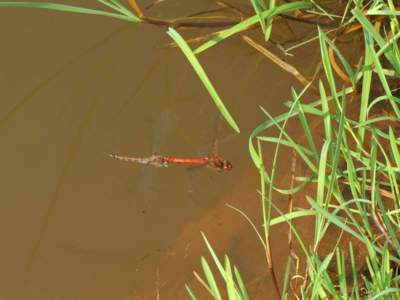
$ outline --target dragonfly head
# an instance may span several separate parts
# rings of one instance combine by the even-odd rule
[[[225,160],[220,160],[219,163],[218,168],[222,171],[230,171],[233,167],[233,166],[229,161]]]

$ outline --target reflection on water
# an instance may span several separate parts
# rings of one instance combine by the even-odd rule
[[[2,196],[0,204],[0,234],[3,238],[0,260],[0,297],[7,299],[155,299],[159,294],[161,299],[185,299],[184,282],[193,282],[192,270],[199,267],[199,256],[207,254],[199,233],[203,229],[219,254],[228,253],[255,290],[268,289],[269,283],[262,280],[265,273],[262,251],[253,251],[258,246],[255,236],[240,217],[225,206],[227,202],[237,205],[255,218],[259,218],[257,189],[258,179],[247,152],[247,137],[251,130],[265,118],[257,109],[260,103],[274,114],[284,109],[279,100],[286,100],[292,80],[278,68],[262,60],[238,40],[233,39],[199,56],[221,96],[240,125],[242,134],[229,138],[232,131],[216,117],[215,108],[209,96],[182,54],[178,50],[164,46],[170,41],[160,28],[127,25],[118,21],[92,17],[25,10],[2,10],[1,23],[5,37],[12,37],[2,47],[0,85],[2,92],[0,131],[2,146],[0,153]],[[107,156],[113,152],[135,156],[147,156],[155,151],[166,155],[187,156],[210,155],[215,139],[220,140],[218,154],[234,163],[234,170],[228,173],[219,173],[207,168],[188,170],[184,167],[157,168],[117,162]],[[278,235],[274,245],[278,247],[283,244]],[[240,254],[247,251],[254,254],[247,258]]]

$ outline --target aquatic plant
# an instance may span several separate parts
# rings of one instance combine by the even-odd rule
[[[260,196],[262,205],[263,225],[261,230],[241,210],[230,206],[244,216],[259,238],[265,250],[267,264],[279,298],[286,299],[361,299],[367,297],[373,299],[398,299],[400,295],[398,267],[399,259],[399,177],[400,157],[398,135],[400,131],[399,123],[398,72],[400,64],[397,40],[400,36],[395,5],[391,2],[376,1],[369,5],[349,3],[343,15],[344,32],[361,29],[364,41],[363,61],[354,68],[322,29],[318,28],[318,34],[324,78],[319,79],[316,87],[313,81],[308,82],[294,67],[288,66],[275,57],[270,58],[267,50],[246,36],[245,41],[296,77],[306,87],[299,92],[292,88],[292,100],[287,102],[288,112],[278,116],[272,116],[266,109],[262,109],[268,119],[254,130],[249,140],[249,152],[260,175]],[[273,266],[273,257],[270,246],[270,234],[275,225],[288,224],[288,245],[290,252],[284,279],[277,279]],[[248,299],[248,294],[239,288],[241,279],[240,274],[236,280],[226,276],[230,262],[224,269],[207,241],[210,252],[224,282],[228,299]],[[283,189],[276,180],[279,156],[283,147],[289,148],[293,154],[290,180]],[[207,279],[207,285],[200,279],[215,299],[221,299],[222,292],[216,289],[215,281],[209,273],[211,268],[205,266],[202,257],[202,266]],[[269,170],[264,166],[263,143],[275,144],[275,153]],[[302,222],[298,224],[312,226],[312,242],[296,228],[296,221],[311,218],[313,222]],[[286,128],[291,123],[300,124],[305,138],[298,140],[289,134]],[[282,211],[274,200],[275,192],[288,196],[287,211]],[[337,234],[337,240],[328,251],[322,251],[326,236]],[[320,98],[310,102],[305,95],[311,89],[318,92]],[[309,204],[304,207],[296,207],[296,197],[304,197]],[[296,167],[299,163],[307,168],[306,175],[296,175]],[[268,135],[269,129],[278,129],[278,136]],[[342,68],[336,63],[334,55],[339,58]],[[197,298],[189,289],[192,300]],[[274,209],[279,217],[272,217]],[[277,282],[283,282],[282,290]]]
[[[398,128],[399,116],[397,90],[399,85],[388,77],[398,78],[400,65],[397,42],[399,34],[395,8],[392,2],[376,1],[369,6],[357,5],[350,10],[352,26],[360,26],[364,39],[364,61],[354,70],[322,29],[318,30],[322,63],[326,81],[318,80],[319,99],[311,103],[303,100],[305,91],[312,83],[299,93],[292,89],[293,100],[288,103],[289,112],[273,118],[266,110],[262,109],[268,119],[254,130],[249,141],[249,151],[262,179],[260,192],[263,204],[264,240],[266,246],[273,226],[284,222],[289,225],[289,245],[292,255],[289,259],[282,298],[294,297],[305,299],[359,299],[366,296],[376,299],[389,299],[398,298],[400,294],[397,266],[399,259],[399,186],[398,181],[399,171]],[[289,147],[293,153],[292,175],[291,182],[285,190],[276,183],[276,167],[281,147]],[[314,217],[313,228],[314,232],[311,244],[307,244],[294,225],[294,219]],[[265,169],[262,157],[262,143],[273,143],[276,148],[271,171]],[[319,251],[324,238],[334,230],[339,232],[337,243],[322,257]],[[286,132],[286,125],[294,120],[303,127],[304,141],[297,141]],[[288,212],[282,212],[274,202],[274,191],[288,196]],[[310,207],[293,210],[293,199],[302,190]],[[344,70],[339,74],[347,79],[348,87],[338,88],[344,82],[337,79],[339,75],[333,56],[333,51],[339,57]],[[295,176],[296,159],[307,167],[307,175]],[[358,250],[365,249],[365,257],[356,261],[354,254],[354,243]],[[277,128],[280,133],[278,137],[262,134],[271,128]],[[305,259],[305,268],[301,272],[293,260]],[[296,237],[301,253],[295,254],[292,237]],[[312,122],[318,122],[322,132],[318,136],[312,126]],[[350,236],[350,242],[340,245],[344,235]],[[276,218],[271,217],[273,208],[281,215]],[[361,273],[360,264],[366,268]]]

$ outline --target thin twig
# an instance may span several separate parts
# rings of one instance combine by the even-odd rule
[[[311,88],[316,91],[317,90],[295,67],[286,62],[285,62],[278,57],[274,54],[256,42],[249,37],[245,35],[242,35],[242,39],[248,44],[254,48],[265,56],[285,71],[294,76],[301,84],[305,86],[310,85]]]
[[[166,27],[183,28],[211,28],[226,27],[233,26],[241,22],[244,18],[244,12],[232,5],[221,1],[216,2],[219,5],[228,8],[234,12],[238,15],[240,19],[234,18],[225,21],[205,22],[199,19],[194,22],[192,17],[172,19],[154,18],[156,17],[145,16],[142,10],[135,0],[128,0],[129,5],[133,11],[142,21],[153,25]],[[157,0],[152,3],[145,8],[148,9],[162,2],[161,0]],[[293,17],[285,15],[285,18],[291,18],[297,21],[301,21],[301,18]],[[314,21],[306,20],[305,22],[309,23]]]
[[[378,188],[379,191],[382,196],[392,200],[394,199],[394,197],[393,193],[390,192],[381,188]],[[369,185],[365,185],[365,189],[368,191],[372,191],[372,187]],[[345,180],[341,181],[344,184],[349,185],[351,184],[347,181],[343,181]]]
[[[241,10],[233,5],[229,3],[227,3],[223,1],[216,1],[217,5],[221,6],[221,7],[230,9],[231,10],[236,13],[236,14],[240,16],[241,20],[245,19],[244,18],[245,13]]]
[[[235,19],[223,21],[208,22],[200,21],[194,21],[192,17],[186,18],[181,18],[169,20],[165,19],[150,17],[144,16],[140,19],[145,22],[149,24],[160,26],[179,28],[214,28],[232,26],[238,24],[241,20]]]
[[[222,31],[216,31],[218,32],[213,32],[209,34],[201,35],[203,36],[198,36],[193,38],[189,38],[184,41],[189,44],[198,43],[211,38],[221,32]],[[175,42],[171,42],[167,44],[167,46],[172,47],[178,47],[178,46]]]
[[[290,185],[290,190],[292,190],[294,186],[295,176],[296,167],[297,159],[297,153],[294,149],[292,152],[291,166],[290,171],[291,176]],[[288,196],[288,211],[290,214],[293,210],[293,201],[292,194],[291,192]],[[289,225],[288,236],[288,242],[289,250],[293,249],[292,248],[292,232]],[[290,219],[289,222],[291,223]]]
[[[294,297],[295,297],[296,300],[300,299],[299,295],[298,297],[296,290],[294,289],[297,288],[297,282],[299,279],[303,281],[304,282],[306,280],[304,276],[302,276],[297,274],[295,275],[294,275],[290,278],[289,285]],[[295,281],[296,283],[296,285],[294,286],[292,285],[292,281]]]
[[[396,247],[394,243],[390,237],[388,233],[386,227],[385,229],[379,220],[375,212],[375,210],[372,210],[371,213],[372,219],[375,225],[379,230],[385,238],[386,240],[389,244],[392,251],[396,251]]]
[[[295,263],[295,275],[298,275],[299,265],[299,258],[293,246],[291,225],[291,221],[289,219],[288,236],[288,246],[290,255],[293,259]],[[291,171],[290,189],[292,190],[294,187],[295,176],[297,160],[297,152],[293,149],[292,156],[291,164],[290,173]],[[293,199],[292,194],[288,194],[288,211],[290,214],[293,210]],[[297,287],[297,279],[294,284],[295,285],[290,287],[295,289],[292,291],[295,293],[294,291]]]
[[[156,275],[156,300],[160,300],[160,275],[159,268],[157,268]]]
[[[271,250],[269,237],[268,236],[267,240],[265,252],[266,257],[267,261],[268,268],[272,278],[274,286],[280,300],[282,297],[282,296],[277,279],[273,266],[272,255],[272,250]]]
[[[328,53],[329,59],[333,68],[337,74],[341,79],[347,83],[352,83],[350,79],[347,75],[339,66],[336,61],[334,53],[333,47],[329,46],[328,51]],[[334,43],[335,42],[335,38],[331,41]]]
[[[208,286],[205,282],[200,276],[200,275],[197,274],[197,272],[193,271],[193,273],[196,278],[199,282],[210,294],[210,295],[214,297],[215,296],[211,289]]]
[[[143,12],[142,11],[138,5],[136,1],[137,0],[128,0],[128,2],[133,11],[136,13],[139,18],[143,18],[144,16]]]
[[[154,1],[145,7],[146,10],[148,10],[154,7],[162,2],[166,1],[164,0],[156,0]]]
[[[200,19],[202,18],[194,19],[193,17],[179,18],[170,20],[166,19],[158,18],[147,16],[145,16],[143,12],[135,0],[128,0],[129,5],[133,11],[142,21],[152,25],[170,27],[178,28],[182,27],[191,28],[211,28],[220,27],[231,26],[235,25],[240,22],[237,18],[223,21],[219,21],[211,22],[207,21],[205,22]]]
[[[285,14],[283,14],[279,15],[283,18],[294,21],[308,24],[321,26],[322,27],[329,27],[336,28],[338,25],[336,23],[332,22],[322,22],[324,23],[315,20],[303,18],[300,18],[298,17]]]
[[[215,13],[224,11],[226,9],[222,8],[218,8],[214,9],[206,10],[194,13],[187,16],[188,17],[194,17],[201,16],[207,14]]]

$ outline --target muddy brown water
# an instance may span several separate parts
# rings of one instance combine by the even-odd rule
[[[201,255],[209,257],[199,232],[204,231],[220,257],[226,253],[241,271],[254,299],[271,299],[276,297],[260,243],[243,218],[225,206],[227,202],[242,209],[261,224],[260,202],[257,193],[259,178],[248,154],[247,140],[252,129],[265,119],[258,106],[262,105],[274,115],[285,110],[282,104],[288,98],[293,79],[236,38],[230,39],[200,56],[201,61],[220,94],[241,128],[241,135],[232,135],[232,130],[225,125],[217,132],[215,108],[208,94],[180,51],[165,46],[170,40],[161,28],[127,23],[100,17],[76,15],[37,10],[1,8],[0,13],[2,43],[0,59],[0,88],[1,92],[0,133],[1,140],[0,159],[1,170],[0,233],[2,240],[0,251],[0,299],[188,299],[183,284],[188,283],[202,293],[191,274],[193,270],[199,271]],[[192,170],[177,168],[154,169],[111,160],[108,153],[144,156],[156,151],[162,154],[187,156],[208,154],[216,137],[220,140],[219,153],[234,164],[233,172],[220,174],[208,169]],[[282,275],[286,259],[286,227],[274,229],[272,243],[278,276]],[[307,67],[318,58],[312,51],[314,46],[298,54],[299,66]],[[188,2],[186,11],[171,0],[170,11],[183,14],[200,8]],[[200,9],[213,7],[213,2],[205,2]],[[281,174],[285,178],[289,171],[286,167]],[[267,147],[266,157],[273,151]]]

